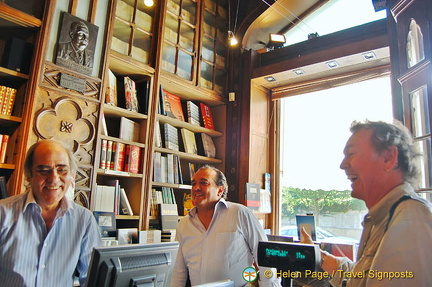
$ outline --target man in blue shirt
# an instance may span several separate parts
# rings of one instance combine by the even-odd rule
[[[42,287],[51,286],[72,286],[75,270],[79,271],[80,285],[84,286],[93,247],[101,245],[101,241],[98,226],[91,212],[87,209],[66,198],[65,193],[73,183],[77,169],[77,162],[72,152],[67,149],[59,142],[52,140],[43,140],[30,147],[25,160],[25,175],[30,185],[29,191],[0,201],[0,281],[2,286],[38,286]]]

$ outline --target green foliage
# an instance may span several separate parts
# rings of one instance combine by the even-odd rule
[[[314,213],[314,215],[328,215],[338,213],[344,213],[353,210],[364,210],[365,206],[363,201],[351,197],[351,192],[347,190],[343,191],[332,190],[328,191],[321,190],[312,190],[289,187],[282,187],[282,217],[292,217],[297,214],[306,213]]]

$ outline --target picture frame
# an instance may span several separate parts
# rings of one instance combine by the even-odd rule
[[[63,11],[62,19],[57,46],[56,63],[58,65],[64,67],[82,74],[89,75],[91,76],[93,71],[94,55],[98,32],[98,26]]]
[[[115,214],[114,212],[98,211],[94,211],[93,213],[100,230],[100,233],[102,237],[111,237],[116,231],[116,219]]]

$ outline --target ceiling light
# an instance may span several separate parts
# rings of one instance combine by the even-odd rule
[[[152,7],[154,5],[154,1],[152,0],[144,0],[144,5],[148,7]]]
[[[238,44],[238,41],[235,36],[233,32],[232,31],[228,31],[228,38],[229,44],[230,46],[234,46]]]
[[[325,64],[331,69],[338,67],[340,65],[335,61],[330,61]]]
[[[283,34],[279,34],[271,33],[269,35],[269,42],[268,46],[271,48],[280,48],[284,46],[286,42],[286,39],[284,35]]]
[[[305,74],[304,70],[300,69],[297,69],[293,71],[296,75],[301,75]]]
[[[269,77],[264,77],[264,79],[268,82],[273,82],[277,80],[272,76],[267,76]]]
[[[368,60],[377,58],[376,57],[376,56],[374,52],[368,52],[361,55],[365,58],[364,59]]]

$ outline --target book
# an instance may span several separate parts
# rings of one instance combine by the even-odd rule
[[[115,200],[115,186],[99,185],[97,185],[96,192],[95,196],[94,211],[99,211],[114,212]]]
[[[122,139],[129,141],[138,142],[139,140],[140,128],[140,124],[130,119],[124,117],[120,117],[120,124],[119,137]]]
[[[177,119],[181,121],[185,121],[182,105],[180,97],[164,90],[163,91],[164,97],[165,111],[166,115],[173,118]]]
[[[7,150],[10,136],[5,134],[4,134],[2,138],[0,152],[0,163],[6,163],[7,159]]]
[[[120,228],[118,229],[117,230],[117,236],[118,244],[120,245],[129,244],[138,243],[138,229],[136,228]]]
[[[155,122],[155,146],[158,147],[162,147],[162,138],[160,125],[159,120],[156,119]]]
[[[192,201],[192,196],[190,191],[186,192],[184,192],[183,197],[183,214],[184,216],[188,215],[189,211],[194,207],[194,205]]]
[[[161,84],[159,87],[159,93],[158,110],[158,114],[165,115],[166,115],[165,108],[164,90],[163,89]]]
[[[124,78],[124,89],[125,103],[125,107],[126,109],[131,111],[138,112],[138,103],[136,87],[136,83],[130,78],[126,76]]]
[[[113,170],[120,171],[124,171],[125,156],[126,150],[126,144],[121,142],[117,142],[114,156],[114,166]]]
[[[4,198],[8,197],[7,187],[6,182],[6,177],[4,176],[0,176],[0,199],[4,199]]]
[[[137,82],[136,85],[138,101],[139,108],[139,112],[143,114],[148,114],[148,104],[149,100],[150,84],[150,80],[146,80],[142,82]]]
[[[121,190],[120,181],[117,179],[107,180],[107,185],[110,187],[114,187],[114,208],[113,212],[117,215],[119,215],[120,209],[120,188]]]
[[[107,84],[105,92],[105,103],[115,106],[119,105],[118,104],[117,95],[117,79],[114,73],[109,69],[108,68],[107,80]]]
[[[195,137],[195,134],[191,131],[187,129],[183,128],[181,128],[181,132],[184,148],[185,153],[198,154],[198,150]]]
[[[101,134],[104,135],[108,136],[109,135],[108,132],[107,125],[105,117],[106,116],[102,113],[101,117],[101,121],[102,129]]]
[[[93,214],[99,227],[100,233],[102,238],[107,238],[112,235],[116,230],[116,223],[115,214],[114,212],[98,211],[94,211]]]
[[[132,209],[129,201],[125,190],[124,188],[120,188],[120,208],[121,206],[120,214],[127,215],[133,215],[133,211]]]
[[[310,214],[305,214],[307,215],[296,215],[296,222],[298,234],[298,238],[302,241],[301,231],[300,233],[301,228],[305,228],[306,232],[311,236],[313,241],[316,241],[316,232],[315,219],[314,215]]]
[[[258,211],[260,207],[260,186],[259,184],[251,183],[246,183],[246,196],[245,205],[251,209],[254,210]]]
[[[202,142],[203,154],[204,156],[214,158],[216,157],[216,148],[213,141],[212,137],[205,133],[199,133],[195,134],[199,137],[201,144]]]
[[[187,101],[186,104],[187,108],[188,122],[192,124],[200,126],[200,114],[198,105],[191,101]]]
[[[162,203],[164,204],[159,204],[159,213],[161,224],[161,229],[164,230],[175,230],[177,226],[178,222],[178,214],[177,205],[175,204],[168,204]]]
[[[129,161],[129,165],[128,170],[130,173],[137,174],[140,172],[141,164],[141,149],[139,146],[131,145],[130,148],[130,153],[128,161]]]
[[[212,113],[212,112],[209,106],[203,103],[200,103],[201,117],[202,115],[203,125],[204,127],[210,129],[215,129],[214,124]]]
[[[117,142],[115,141],[112,142],[112,146],[111,157],[109,163],[109,168],[110,170],[114,170],[115,166],[115,164],[116,156],[115,158],[117,147]],[[108,165],[108,162],[107,163]]]
[[[111,140],[107,140],[107,144],[106,157],[105,169],[110,169],[110,166],[113,155],[113,141]]]
[[[6,90],[6,94],[3,105],[3,109],[2,113],[6,115],[11,115],[14,106],[17,90],[13,88],[7,87]]]
[[[140,244],[151,243],[160,243],[161,241],[161,230],[145,230],[143,231],[139,231],[139,242]]]
[[[156,182],[162,182],[161,167],[161,160],[162,154],[159,152],[154,152],[153,161],[153,181]]]
[[[164,147],[172,150],[179,151],[179,145],[178,132],[177,128],[168,123],[164,123],[163,126],[163,133]]]
[[[167,154],[167,183],[175,183],[174,180],[174,155],[172,154]]]
[[[5,101],[6,95],[6,88],[8,87],[4,86],[0,86],[0,113],[1,113],[3,109],[3,105]]]
[[[106,168],[106,164],[107,148],[107,141],[106,139],[102,139],[101,142],[101,146],[100,163],[99,168],[104,169]]]

